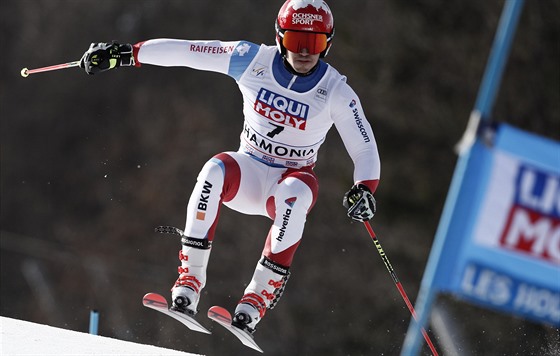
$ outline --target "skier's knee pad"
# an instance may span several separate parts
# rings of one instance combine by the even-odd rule
[[[304,182],[294,177],[289,177],[281,182],[274,196],[276,204],[277,210],[285,204],[291,205],[291,211],[296,210],[298,214],[302,214],[306,215],[310,210],[314,204],[316,198],[313,190]]]

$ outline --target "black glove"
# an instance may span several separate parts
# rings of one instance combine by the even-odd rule
[[[114,41],[110,43],[92,43],[87,51],[85,52],[80,61],[80,67],[85,69],[86,73],[91,75],[109,70],[121,66],[130,66],[134,65],[134,60],[132,48],[132,45],[128,44],[120,44]]]
[[[356,221],[362,222],[370,220],[374,215],[376,211],[376,202],[370,190],[366,185],[357,183],[349,191],[345,193],[343,200],[343,206],[348,210],[347,215],[352,219]]]

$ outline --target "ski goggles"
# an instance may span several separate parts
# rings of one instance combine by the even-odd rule
[[[328,45],[328,38],[326,34],[322,33],[317,33],[298,31],[292,31],[288,30],[279,34],[282,38],[282,45],[288,50],[295,53],[300,53],[307,49],[307,54],[319,54],[326,50]]]

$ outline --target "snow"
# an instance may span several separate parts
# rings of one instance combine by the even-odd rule
[[[0,317],[0,355],[7,356],[30,356],[34,355],[49,356],[69,356],[96,355],[94,356],[113,355],[124,356],[128,355],[141,356],[196,356],[196,355],[149,345],[145,345],[84,333],[62,329],[4,317]]]

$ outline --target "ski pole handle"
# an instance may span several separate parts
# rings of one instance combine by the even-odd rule
[[[79,65],[81,61],[73,61],[66,63],[60,64],[44,67],[42,67],[34,69],[23,68],[20,73],[23,78],[27,77],[31,74],[44,72],[57,70],[80,66]]]

